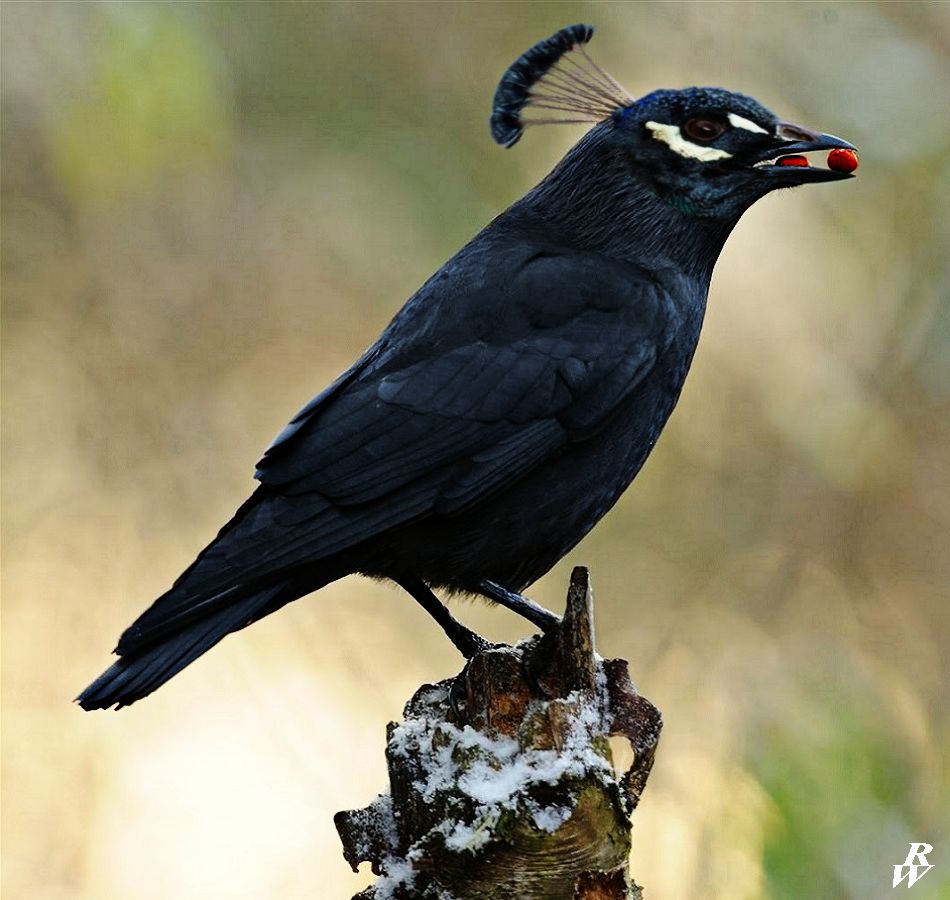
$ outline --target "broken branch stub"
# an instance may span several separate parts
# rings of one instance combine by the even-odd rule
[[[494,646],[474,656],[456,678],[421,687],[407,704],[402,722],[390,724],[386,735],[390,790],[363,810],[340,812],[334,817],[346,858],[355,871],[361,862],[370,862],[378,882],[358,895],[359,900],[458,900],[503,898],[507,900],[626,900],[640,895],[628,872],[630,814],[639,801],[653,761],[661,727],[660,712],[635,691],[624,660],[601,660],[595,653],[592,597],[587,570],[579,567],[572,574],[565,615],[557,631],[510,646]],[[618,777],[613,765],[608,738],[617,735],[628,738],[635,753],[632,767]]]

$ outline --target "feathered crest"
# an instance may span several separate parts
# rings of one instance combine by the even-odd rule
[[[503,75],[495,94],[490,125],[493,140],[506,147],[512,147],[519,139],[524,129],[530,125],[576,123],[601,121],[619,108],[631,105],[635,101],[618,82],[591,59],[584,48],[595,32],[591,25],[577,24],[563,28],[550,37],[536,44],[518,58]],[[569,116],[523,118],[528,107],[565,113]]]

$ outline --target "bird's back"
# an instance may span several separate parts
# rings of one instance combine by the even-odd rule
[[[509,483],[458,514],[439,512],[379,537],[374,544],[372,561],[361,570],[381,578],[403,569],[418,572],[433,585],[473,594],[484,577],[518,591],[537,580],[578,543],[617,501],[644,464],[677,402],[696,347],[703,319],[708,282],[663,269],[655,271],[588,253],[564,252],[551,267],[573,273],[573,277],[549,276],[535,294],[550,307],[585,295],[583,306],[568,322],[558,321],[536,331],[536,341],[559,332],[577,348],[581,332],[589,342],[586,365],[600,364],[610,375],[597,381],[586,394],[580,393],[569,411],[547,412],[549,419],[565,427],[549,452]],[[592,290],[591,269],[602,276]]]

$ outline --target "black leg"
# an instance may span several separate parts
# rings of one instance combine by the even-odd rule
[[[486,579],[479,583],[478,589],[483,595],[523,617],[546,633],[551,631],[559,625],[561,620],[558,616],[527,598]]]
[[[492,646],[488,641],[469,629],[455,618],[448,609],[422,580],[413,576],[395,579],[435,620],[447,636],[466,659],[470,659],[478,653]]]

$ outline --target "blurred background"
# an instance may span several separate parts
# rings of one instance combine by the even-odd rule
[[[512,152],[493,146],[486,127],[491,97],[502,70],[531,43],[576,20],[599,26],[591,53],[636,96],[658,87],[716,84],[752,94],[785,118],[850,138],[863,151],[857,180],[770,196],[744,217],[717,267],[703,339],[678,410],[636,484],[591,536],[529,593],[560,610],[572,564],[592,566],[602,654],[627,657],[642,691],[663,710],[666,725],[651,783],[635,819],[634,873],[652,898],[884,898],[912,840],[932,843],[935,868],[914,887],[916,900],[950,896],[948,653],[950,649],[950,227],[950,7],[941,3],[245,3],[19,3],[2,4],[3,298],[3,895],[10,900],[131,900],[349,897],[372,878],[348,871],[331,820],[335,810],[362,806],[385,787],[384,729],[419,684],[455,674],[461,659],[419,607],[396,589],[351,577],[229,639],[147,700],[120,713],[82,714],[69,700],[106,665],[117,634],[174,578],[250,491],[252,463],[290,416],[363,350],[416,287],[480,227],[538,181],[582,132],[577,126],[532,130]],[[487,637],[511,641],[528,633],[508,612],[465,603],[459,615]]]

